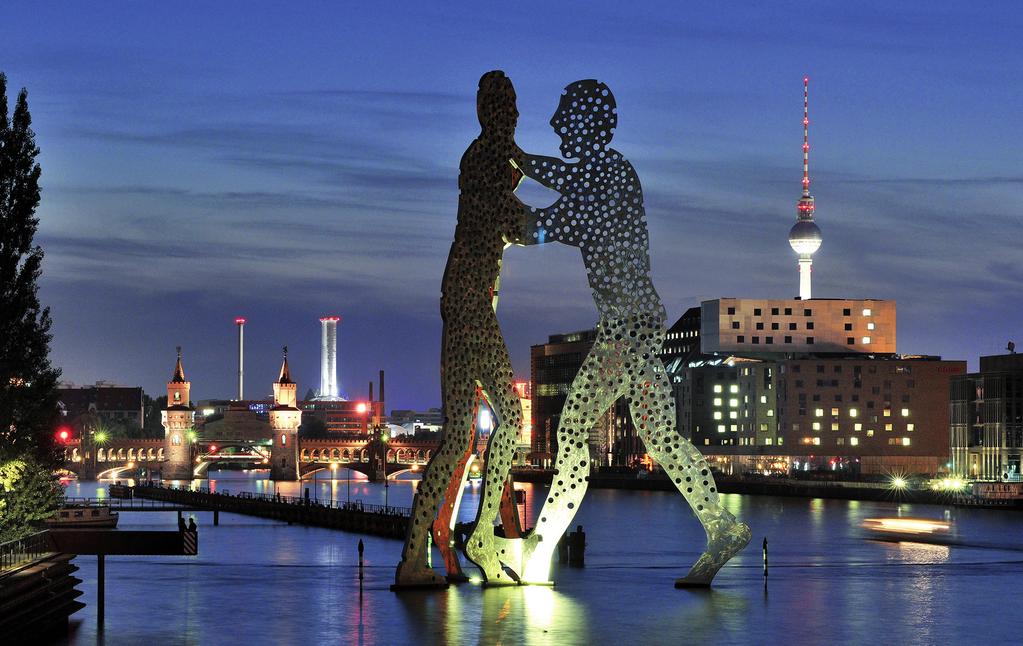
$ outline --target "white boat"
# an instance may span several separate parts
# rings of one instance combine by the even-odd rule
[[[48,527],[53,528],[116,528],[119,516],[117,512],[113,511],[107,506],[72,506],[59,509],[55,516],[45,521]]]

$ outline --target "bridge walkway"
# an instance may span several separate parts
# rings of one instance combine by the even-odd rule
[[[173,511],[186,507],[193,510],[235,513],[306,525],[323,527],[404,540],[411,515],[411,508],[365,504],[360,501],[336,501],[332,503],[312,501],[305,498],[243,492],[237,494],[156,486],[133,486],[131,490],[133,499],[145,499],[152,502],[178,506],[169,509]]]

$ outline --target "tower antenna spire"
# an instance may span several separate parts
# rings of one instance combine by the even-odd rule
[[[802,194],[797,203],[797,221],[790,230],[789,239],[790,246],[798,254],[799,282],[800,299],[805,300],[812,298],[811,284],[812,256],[820,246],[822,241],[820,230],[814,221],[815,201],[809,190],[809,145],[808,76],[804,76],[803,153],[803,167]]]
[[[808,76],[804,76],[804,106],[803,127],[804,131],[803,152],[803,177],[802,181],[803,191],[802,195],[808,198],[810,194],[809,189],[810,182],[809,175],[809,133],[808,100]]]

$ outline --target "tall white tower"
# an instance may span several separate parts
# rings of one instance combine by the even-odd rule
[[[321,325],[321,366],[320,385],[317,399],[335,401],[340,399],[340,389],[337,377],[338,340],[338,325],[341,320],[339,316],[325,316],[320,319]]]
[[[797,221],[791,229],[789,235],[790,246],[798,255],[799,287],[799,298],[803,300],[811,299],[812,254],[818,250],[822,243],[821,231],[814,221],[814,199],[809,190],[809,147],[808,130],[809,126],[808,109],[808,77],[804,77],[804,113],[803,124],[804,128],[802,196],[797,203]]]
[[[238,332],[238,401],[244,401],[244,327],[247,319],[238,316],[235,320]]]

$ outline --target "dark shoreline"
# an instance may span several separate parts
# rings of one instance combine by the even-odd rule
[[[814,481],[783,479],[746,479],[725,477],[718,475],[716,480],[720,493],[733,494],[889,502],[943,505],[1019,511],[1023,510],[1023,501],[1016,500],[998,501],[981,501],[967,494],[955,494],[924,489],[907,489],[897,490],[875,483],[828,481]],[[595,473],[589,477],[590,488],[644,491],[676,491],[675,485],[666,477],[656,476],[640,478],[629,475],[612,475]],[[553,471],[537,470],[519,470],[514,472],[514,479],[519,482],[529,482],[537,484],[550,484],[553,477]]]

